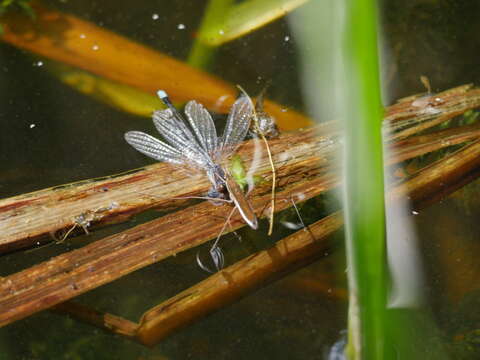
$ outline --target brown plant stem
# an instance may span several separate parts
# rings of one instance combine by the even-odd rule
[[[137,333],[138,340],[147,345],[154,345],[173,331],[216,309],[221,308],[237,299],[261,284],[273,280],[286,271],[290,272],[298,268],[297,263],[306,264],[323,255],[332,245],[330,236],[344,225],[341,212],[337,212],[309,226],[314,238],[307,231],[301,230],[279,241],[273,248],[251,255],[244,259],[186,290],[150,310],[143,315]],[[469,182],[478,177],[480,170],[480,140],[433,164],[432,164],[404,183],[393,188],[388,195],[388,200],[393,201],[400,197],[408,196],[417,208],[422,208],[432,203],[432,199],[438,201],[465,184],[463,177],[467,175]]]
[[[208,202],[204,202],[97,241],[81,248],[52,258],[47,261],[1,279],[0,284],[0,326],[4,325],[77,296],[92,289],[177,253],[199,245],[217,236],[224,223],[225,206],[216,206]],[[336,180],[328,175],[300,181],[278,195],[285,198],[299,194],[306,199],[317,195],[332,187]],[[253,199],[252,205],[257,214],[261,214],[270,201],[270,193]],[[245,225],[237,211],[230,220],[231,231]],[[290,206],[290,202],[286,200],[277,202],[277,212]]]
[[[203,174],[193,174],[183,168],[175,168],[166,164],[156,164],[126,173],[72,183],[0,200],[0,253],[31,246],[36,242],[51,241],[46,235],[55,235],[58,240],[64,237],[65,233],[75,227],[81,231],[83,225],[89,230],[99,225],[123,221],[137,213],[153,207],[161,208],[177,206],[182,201],[174,198],[203,195],[208,189],[209,183]],[[318,171],[332,160],[332,147],[338,146],[336,125],[332,122],[324,124],[317,128],[282,134],[278,139],[269,140],[274,162],[279,167],[277,184],[281,185],[292,173]],[[479,135],[478,124],[418,136],[390,144],[395,154],[385,160],[389,164],[395,163],[443,148],[473,140]],[[269,178],[270,164],[267,156],[263,154],[257,172]],[[252,143],[246,143],[239,153],[248,164],[252,155]],[[257,189],[261,192],[266,189]]]
[[[193,170],[160,163],[126,173],[64,185],[0,200],[0,252],[5,252],[31,245],[38,241],[48,241],[45,235],[56,234],[56,238],[61,239],[63,234],[75,226],[80,229],[83,225],[89,229],[94,225],[123,221],[135,214],[152,207],[161,208],[173,207],[186,200],[177,199],[192,196],[204,195],[210,186],[206,176]],[[269,143],[275,162],[283,167],[278,173],[278,184],[295,174],[305,172],[321,172],[322,167],[329,163],[328,156],[338,143],[331,144],[326,136],[315,136],[315,132],[329,127],[325,125],[317,129],[310,129],[285,134]],[[269,181],[270,171],[270,163],[267,154],[263,153],[258,165],[256,172],[265,176]],[[249,165],[253,152],[253,141],[243,144],[240,154],[245,164]],[[255,192],[270,191],[265,187],[258,187]]]
[[[72,301],[68,301],[57,305],[53,309],[55,312],[68,314],[90,324],[117,334],[127,337],[133,338],[138,328],[138,324],[125,319],[124,318],[107,313],[103,313],[92,309],[77,302]]]
[[[279,278],[320,257],[327,251],[329,252],[335,244],[331,235],[340,229],[343,224],[341,212],[337,212],[309,226],[309,231],[303,229],[281,240],[273,248],[253,254],[145,312],[137,327],[133,339],[150,346],[154,345],[173,332],[195,321],[209,313],[232,303],[260,286]],[[450,156],[429,166],[402,184],[396,186],[389,193],[388,200],[393,201],[400,197],[409,196],[417,210],[429,206],[431,197],[437,201],[460,187],[466,182],[462,180],[466,175],[470,181],[480,174],[480,140],[463,148]],[[80,320],[91,322],[88,318],[76,315]]]
[[[57,304],[164,258],[200,244],[216,236],[223,225],[223,208],[204,202],[101,240],[74,251],[53,258],[48,261],[4,278],[0,283],[0,326]],[[406,185],[392,192],[393,196],[406,196],[407,190],[411,198],[426,200],[432,197],[432,193],[449,191],[451,184],[460,183],[465,175],[477,176],[475,171],[480,160],[480,145],[477,141],[472,144],[427,168],[422,174],[409,180]],[[286,200],[277,202],[278,211],[290,206],[289,197],[301,195],[305,199],[315,196],[337,184],[337,180],[326,171],[322,177],[317,174],[310,178],[304,174],[303,179],[294,183],[278,195]],[[261,214],[271,199],[267,194],[255,198],[252,205],[257,213]],[[244,225],[240,216],[236,214],[231,218],[232,230]]]

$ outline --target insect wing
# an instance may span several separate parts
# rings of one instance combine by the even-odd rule
[[[174,164],[183,164],[184,160],[181,152],[157,139],[145,133],[137,131],[129,131],[124,136],[126,141],[133,147],[140,152],[156,160],[168,162]]]
[[[156,128],[163,137],[176,149],[183,154],[184,158],[199,167],[204,168],[208,166],[212,161],[208,155],[199,144],[191,131],[189,130],[184,122],[174,118],[170,109],[159,111],[155,111],[153,115],[153,121]]]
[[[253,108],[250,99],[242,94],[233,105],[227,119],[226,125],[222,139],[220,148],[222,157],[226,157],[236,150],[239,144],[245,137],[250,126],[251,119],[253,112]]]
[[[252,229],[256,230],[258,227],[258,221],[256,216],[249,202],[246,198],[240,187],[231,176],[227,174],[225,181],[226,186],[229,193],[230,197],[244,220]]]
[[[189,101],[185,108],[185,113],[191,127],[195,133],[199,141],[203,148],[208,154],[212,154],[217,148],[217,142],[218,142],[216,129],[212,118],[209,112],[205,109],[203,105],[198,103],[195,101]]]

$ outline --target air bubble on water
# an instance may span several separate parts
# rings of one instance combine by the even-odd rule
[[[220,35],[224,35],[224,30],[220,29],[219,32]]]
[[[99,46],[95,44],[95,45],[92,46],[92,50],[97,51],[99,50]]]
[[[78,36],[82,39],[85,39],[86,37],[86,35],[82,33],[83,34],[81,34]]]
[[[285,42],[288,42],[290,40],[290,36],[285,36],[284,39]]]
[[[183,24],[182,23],[178,24],[177,28],[180,30],[182,30],[186,28],[187,27]]]
[[[43,61],[38,61],[36,62],[32,65],[39,67],[43,66],[44,62],[43,64]]]
[[[37,125],[33,123],[29,125],[30,129],[34,128],[34,127]]]
[[[414,210],[412,210],[412,214],[414,215],[418,215],[420,213]]]
[[[158,20],[160,16],[158,16],[160,15],[155,13],[152,15],[152,19],[154,20]]]

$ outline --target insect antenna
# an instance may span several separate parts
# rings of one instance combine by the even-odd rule
[[[258,112],[262,112],[264,111],[263,107],[263,103],[265,95],[267,90],[270,86],[272,82],[271,78],[270,80],[266,81],[264,86],[258,95],[257,94],[256,100],[255,109],[258,114]]]

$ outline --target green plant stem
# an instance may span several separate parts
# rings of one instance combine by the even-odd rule
[[[389,358],[386,351],[385,326],[387,277],[386,272],[383,166],[381,128],[382,112],[378,66],[377,33],[376,29],[377,17],[376,0],[351,0],[345,2],[344,85],[346,105],[345,122],[345,195],[347,258],[349,283],[349,339],[348,354],[350,359],[384,360]]]
[[[197,37],[189,54],[188,63],[194,67],[202,69],[205,69],[209,67],[215,54],[217,47],[218,46],[209,44],[208,37],[220,35],[218,34],[212,34],[212,29],[217,29],[219,25],[224,23],[225,19],[228,14],[231,7],[235,0],[210,0],[205,10],[205,13],[201,24],[198,30]]]
[[[198,44],[192,52],[197,57],[202,58],[204,52],[208,52],[208,48],[214,48],[247,34],[287,14],[307,2],[309,0],[247,0],[235,5],[233,0],[210,0],[198,36]]]

